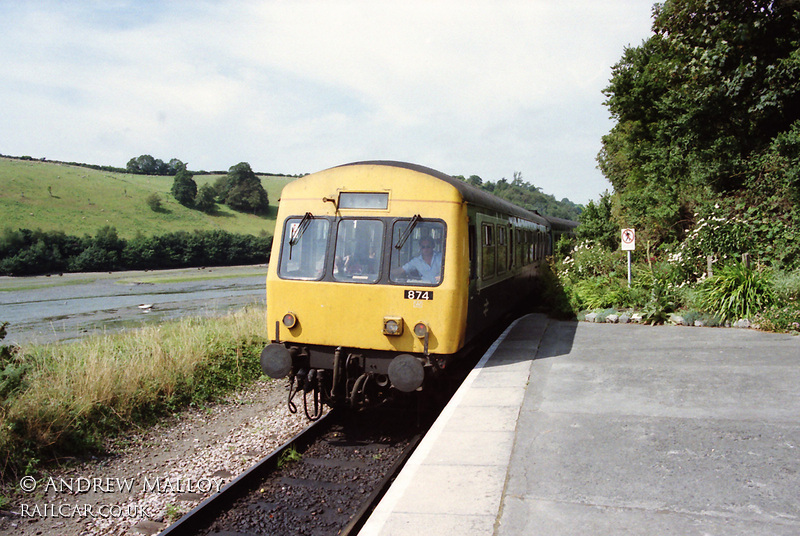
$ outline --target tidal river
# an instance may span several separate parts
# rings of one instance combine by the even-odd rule
[[[194,269],[78,274],[26,277],[0,277],[0,322],[9,322],[6,339],[0,343],[41,343],[77,339],[88,334],[116,331],[138,327],[184,316],[217,316],[253,304],[264,306],[265,300],[266,266],[259,265]]]

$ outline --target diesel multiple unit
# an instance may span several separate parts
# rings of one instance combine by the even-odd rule
[[[538,275],[540,266],[560,234],[574,231],[575,222],[541,216],[435,170],[407,163],[377,161],[348,164],[312,174],[288,184],[282,192],[267,279],[267,331],[272,342],[261,354],[263,372],[272,378],[291,377],[290,409],[296,410],[291,398],[298,392],[313,393],[314,410],[305,410],[310,419],[319,415],[322,404],[357,407],[386,400],[393,393],[424,389],[426,381],[446,368],[469,342],[530,293]]]

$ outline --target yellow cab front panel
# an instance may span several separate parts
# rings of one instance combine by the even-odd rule
[[[378,350],[402,353],[423,353],[424,339],[415,335],[413,326],[422,322],[428,329],[428,352],[432,354],[453,354],[464,345],[469,271],[466,204],[453,186],[421,171],[383,164],[359,164],[338,167],[310,175],[288,184],[282,192],[267,279],[267,328],[270,339],[287,343]],[[431,276],[414,268],[425,255],[432,266],[441,265]]]

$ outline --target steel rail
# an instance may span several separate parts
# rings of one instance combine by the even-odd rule
[[[227,484],[217,493],[205,499],[190,511],[160,533],[161,536],[192,536],[206,528],[217,518],[220,513],[230,509],[235,501],[256,488],[264,479],[267,475],[277,469],[280,456],[289,449],[304,450],[336,419],[332,416],[337,412],[333,410],[289,440],[269,455],[239,475],[233,480]]]

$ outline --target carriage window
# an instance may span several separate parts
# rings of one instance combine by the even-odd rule
[[[503,226],[497,226],[497,269],[498,273],[503,273],[506,271],[507,259],[507,251],[506,237],[507,229]]]
[[[369,283],[377,281],[380,275],[381,254],[383,247],[384,223],[378,220],[356,219],[346,219],[339,222],[337,232],[333,276],[336,281],[343,281]]]
[[[324,270],[325,255],[330,224],[328,220],[320,218],[307,218],[293,217],[286,220],[282,238],[280,262],[278,272],[279,276],[284,279],[316,280],[322,277]]]
[[[401,238],[412,223],[412,220],[402,220],[395,222],[392,232],[392,243],[390,279],[393,283],[410,283],[416,285],[438,285],[441,281],[445,247],[445,225],[439,222],[417,221],[410,234],[400,248],[394,246],[401,243]]]
[[[494,226],[490,224],[482,224],[482,258],[481,275],[484,280],[494,275],[496,258],[495,252],[494,233]]]

